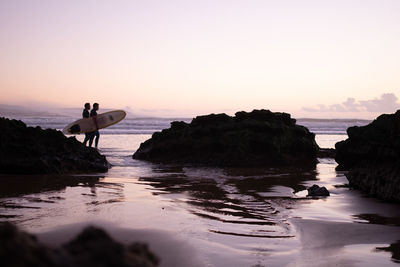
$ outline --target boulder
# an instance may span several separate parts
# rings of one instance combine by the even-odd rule
[[[74,137],[67,138],[62,132],[52,129],[48,129],[44,130],[39,127],[28,127],[21,121],[4,118],[0,118],[0,173],[17,174],[53,174],[82,173],[106,172],[110,166],[105,157],[93,148],[86,147]]]
[[[317,153],[319,148],[315,141],[315,135],[304,126],[296,125],[296,121],[286,113],[275,113],[268,110],[254,110],[250,112],[237,112],[234,117],[223,114],[213,114],[194,118],[191,123],[179,122],[172,122],[170,128],[154,133],[150,139],[141,144],[138,150],[134,153],[133,158],[161,163],[171,163],[227,167],[263,167],[290,166],[315,167]]]
[[[360,127],[351,127],[347,129],[348,139],[340,142],[336,143],[336,160],[339,164],[337,170],[346,170],[346,176],[351,186],[360,189],[369,195],[376,196],[384,200],[400,202],[400,109],[394,114],[384,114],[380,116],[368,125]]]
[[[321,187],[315,184],[314,185],[307,189],[308,193],[308,196],[330,196],[330,194],[326,187]]]
[[[79,235],[69,242],[58,248],[49,247],[39,243],[37,239],[34,235],[22,231],[12,224],[7,222],[5,223],[0,223],[0,257],[2,262],[2,266],[21,266],[54,267],[64,267],[83,266],[87,267],[96,266],[108,266],[135,267],[139,266],[144,267],[151,267],[158,266],[159,259],[152,252],[148,250],[147,245],[142,243],[134,243],[127,246],[113,240],[106,232],[99,228],[93,227],[87,227]]]

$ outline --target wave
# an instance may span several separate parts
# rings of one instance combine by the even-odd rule
[[[127,118],[115,125],[101,130],[101,134],[150,134],[170,127],[170,123],[174,121],[179,121],[190,122],[191,118],[154,118]],[[331,135],[335,134],[340,135],[346,135],[347,128],[353,126],[362,126],[367,124],[371,121],[356,119],[298,119],[297,124],[305,126],[312,132],[316,134],[324,134]],[[65,116],[46,116],[28,117],[26,116],[22,117],[14,116],[13,119],[19,119],[25,122],[29,126],[35,127],[39,126],[44,129],[50,128],[60,130],[70,123],[77,119],[77,118]]]
[[[354,126],[364,126],[370,123],[370,120],[352,119],[298,119],[297,124],[307,127],[310,131],[316,134],[334,134],[345,135],[348,128]]]

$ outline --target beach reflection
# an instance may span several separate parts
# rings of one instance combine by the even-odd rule
[[[363,223],[375,224],[393,226],[400,226],[400,218],[397,213],[397,217],[390,217],[377,214],[360,214],[356,215],[352,215],[356,220],[356,222]]]
[[[36,225],[47,225],[52,226],[68,222],[68,220],[74,221],[78,217],[83,218],[89,213],[94,213],[100,211],[99,206],[110,203],[123,202],[125,198],[124,193],[124,185],[119,183],[104,182],[104,175],[77,175],[73,176],[59,175],[15,176],[6,175],[0,177],[2,184],[0,188],[0,221],[8,221],[16,223],[23,226],[33,227]]]
[[[0,198],[9,197],[16,197],[22,195],[38,193],[49,191],[60,190],[64,190],[68,186],[76,186],[80,185],[93,186],[98,183],[101,178],[104,178],[104,175],[100,176],[77,176],[55,175],[0,175],[0,181],[2,185],[0,188]]]
[[[158,165],[153,167],[153,174],[149,176],[142,176],[138,180],[152,186],[154,195],[164,194],[166,198],[170,195],[180,194],[185,197],[175,200],[185,202],[188,206],[189,211],[193,214],[207,220],[220,222],[222,224],[213,224],[209,231],[214,233],[239,236],[280,238],[294,237],[287,221],[288,217],[288,211],[292,209],[298,201],[306,201],[305,198],[296,196],[296,192],[306,189],[303,182],[317,179],[315,170],[283,169],[230,169],[189,167],[181,167],[169,165]],[[238,227],[234,225],[242,225],[245,227]]]
[[[385,247],[378,247],[377,246],[376,251],[384,251],[389,252],[392,254],[392,258],[391,256],[392,261],[396,263],[400,263],[400,240],[395,243],[389,245],[391,246]]]

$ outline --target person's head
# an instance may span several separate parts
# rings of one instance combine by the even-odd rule
[[[93,105],[93,109],[98,110],[99,108],[99,104],[98,103],[94,103]]]
[[[90,103],[85,103],[85,106],[84,104],[85,109],[90,109]]]

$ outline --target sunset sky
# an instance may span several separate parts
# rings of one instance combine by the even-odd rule
[[[126,1],[78,0],[62,1],[0,0],[0,104],[43,106],[80,107],[86,102],[99,102],[101,107],[118,108],[131,107],[134,112],[166,116],[178,115],[185,116],[215,112],[230,112],[262,108],[291,113],[295,116],[332,118],[336,117],[371,118],[382,112],[390,113],[400,108],[400,0],[304,0],[300,1],[238,0]]]

